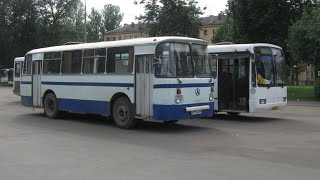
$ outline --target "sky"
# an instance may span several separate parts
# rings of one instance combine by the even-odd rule
[[[144,9],[142,5],[135,5],[133,4],[134,0],[86,0],[87,2],[87,12],[90,13],[93,6],[96,9],[101,10],[105,4],[111,4],[120,6],[121,11],[124,15],[124,20],[123,18],[122,24],[131,24],[131,22],[137,22],[137,20],[135,20],[135,17],[141,14],[143,14],[144,10]],[[204,12],[203,16],[214,15],[218,15],[219,12],[224,10],[226,7],[227,0],[197,0],[200,7],[207,7],[207,8]]]

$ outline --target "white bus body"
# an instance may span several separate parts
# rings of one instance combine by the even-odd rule
[[[50,107],[47,112],[55,107],[62,111],[107,115],[112,115],[117,125],[122,128],[130,128],[135,124],[130,119],[139,119],[165,122],[204,117],[211,117],[214,111],[213,88],[214,86],[210,69],[208,65],[207,42],[198,39],[178,37],[157,37],[107,42],[91,43],[43,48],[30,51],[26,55],[21,85],[21,97],[23,105],[31,107],[44,107],[46,115],[54,118],[56,113],[46,114],[46,107]],[[49,98],[57,100],[46,104]],[[131,113],[128,122],[127,113]],[[131,107],[126,107],[129,102]]]
[[[263,112],[281,109],[287,105],[287,87],[284,80],[285,80],[284,68],[285,60],[283,53],[282,48],[271,44],[266,44],[260,43],[258,44],[242,44],[220,45],[213,45],[208,47],[208,52],[213,56],[217,57],[217,63],[213,67],[216,71],[214,79],[215,85],[215,111],[221,111],[228,112],[231,114],[236,114],[244,112]]]
[[[14,59],[14,64],[13,81],[13,93],[19,96],[20,96],[20,87],[22,71],[23,61],[24,63],[24,57],[18,57]]]

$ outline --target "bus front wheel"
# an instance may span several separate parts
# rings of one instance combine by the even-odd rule
[[[137,120],[133,117],[133,113],[132,106],[128,98],[124,97],[121,97],[117,99],[113,105],[112,110],[112,116],[114,121],[119,128],[126,129],[131,129],[135,127]]]
[[[56,96],[52,93],[50,93],[46,95],[43,102],[44,112],[47,117],[54,119],[58,118],[61,112],[58,108],[58,102]]]

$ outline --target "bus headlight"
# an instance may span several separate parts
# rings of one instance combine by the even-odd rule
[[[181,95],[176,95],[175,99],[175,103],[178,104],[180,104],[182,102],[183,98],[183,96]]]
[[[210,93],[209,97],[209,101],[213,101],[214,100],[214,96],[213,93]]]
[[[260,99],[260,104],[266,104],[266,99]]]

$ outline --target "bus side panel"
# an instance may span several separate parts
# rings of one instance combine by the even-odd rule
[[[31,79],[32,79],[31,75],[23,75],[21,78],[21,88],[20,86],[21,94],[21,101],[22,105],[29,107],[31,107],[33,106],[32,91],[32,83]]]
[[[122,93],[126,95],[134,106],[134,75],[101,75],[60,75],[54,76],[46,75],[42,76],[42,80],[41,97],[43,98],[47,90],[52,90],[55,94],[58,100],[60,110],[71,112],[84,113],[107,115],[111,115],[110,108],[111,110],[110,104],[111,98],[117,93]]]

